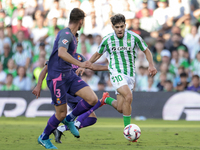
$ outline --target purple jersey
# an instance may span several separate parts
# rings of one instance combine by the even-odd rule
[[[73,56],[75,54],[77,45],[76,38],[71,32],[70,28],[66,28],[59,31],[55,40],[53,49],[48,63],[48,73],[47,80],[50,80],[56,78],[62,73],[62,77],[66,77],[71,74],[72,68],[72,67],[71,63],[64,61],[62,58],[58,57],[58,49],[59,47],[63,47],[66,48],[68,53]]]
[[[80,54],[76,53],[73,55],[74,58],[81,62],[87,61],[86,60],[86,58]],[[80,66],[77,66],[73,64],[72,63],[72,68],[75,73],[76,71],[79,67]]]

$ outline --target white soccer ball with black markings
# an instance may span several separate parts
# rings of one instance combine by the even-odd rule
[[[124,129],[124,133],[123,131],[124,134],[124,137],[128,140],[132,142],[136,141],[138,138],[139,140],[139,138],[141,134],[141,129],[135,124],[131,124],[127,125]]]

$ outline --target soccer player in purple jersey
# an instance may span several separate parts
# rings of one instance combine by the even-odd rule
[[[70,130],[72,134],[76,137],[80,137],[79,132],[74,125],[74,119],[78,116],[89,110],[91,108],[98,102],[98,98],[92,89],[78,76],[72,71],[72,64],[81,67],[86,68],[90,68],[91,64],[89,61],[81,62],[72,57],[73,53],[75,55],[77,43],[75,35],[80,28],[83,24],[85,15],[83,11],[79,8],[75,8],[70,12],[69,26],[66,28],[59,31],[55,40],[53,49],[48,63],[48,67],[47,84],[51,93],[52,100],[52,104],[54,104],[55,109],[56,113],[49,118],[47,125],[42,134],[38,138],[38,143],[45,147],[47,149],[58,149],[50,142],[49,136],[58,126],[60,122],[64,123]],[[70,114],[66,116],[67,112],[67,94],[79,96],[84,99],[79,102]]]

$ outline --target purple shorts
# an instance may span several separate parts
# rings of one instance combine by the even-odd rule
[[[76,92],[85,87],[88,86],[81,78],[74,73],[70,74],[70,78],[68,75],[67,79],[65,76],[63,79],[63,75],[62,73],[56,78],[51,80],[47,80],[47,84],[51,93],[52,100],[52,104],[56,105],[56,106],[67,103],[68,101],[68,99],[72,99],[71,97],[69,98],[69,95],[73,97],[76,97],[75,94]],[[76,98],[74,100],[77,105],[77,101]],[[73,100],[70,100],[70,104],[72,101]],[[81,100],[80,98],[79,102]]]

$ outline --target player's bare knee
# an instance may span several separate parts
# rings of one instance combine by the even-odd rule
[[[96,95],[92,95],[94,96],[90,96],[90,101],[88,103],[93,106],[98,102],[98,99]]]
[[[123,112],[122,108],[117,108],[117,110],[119,113],[123,113]]]
[[[125,98],[125,102],[128,103],[130,103],[131,105],[132,101],[132,94],[127,94]]]

